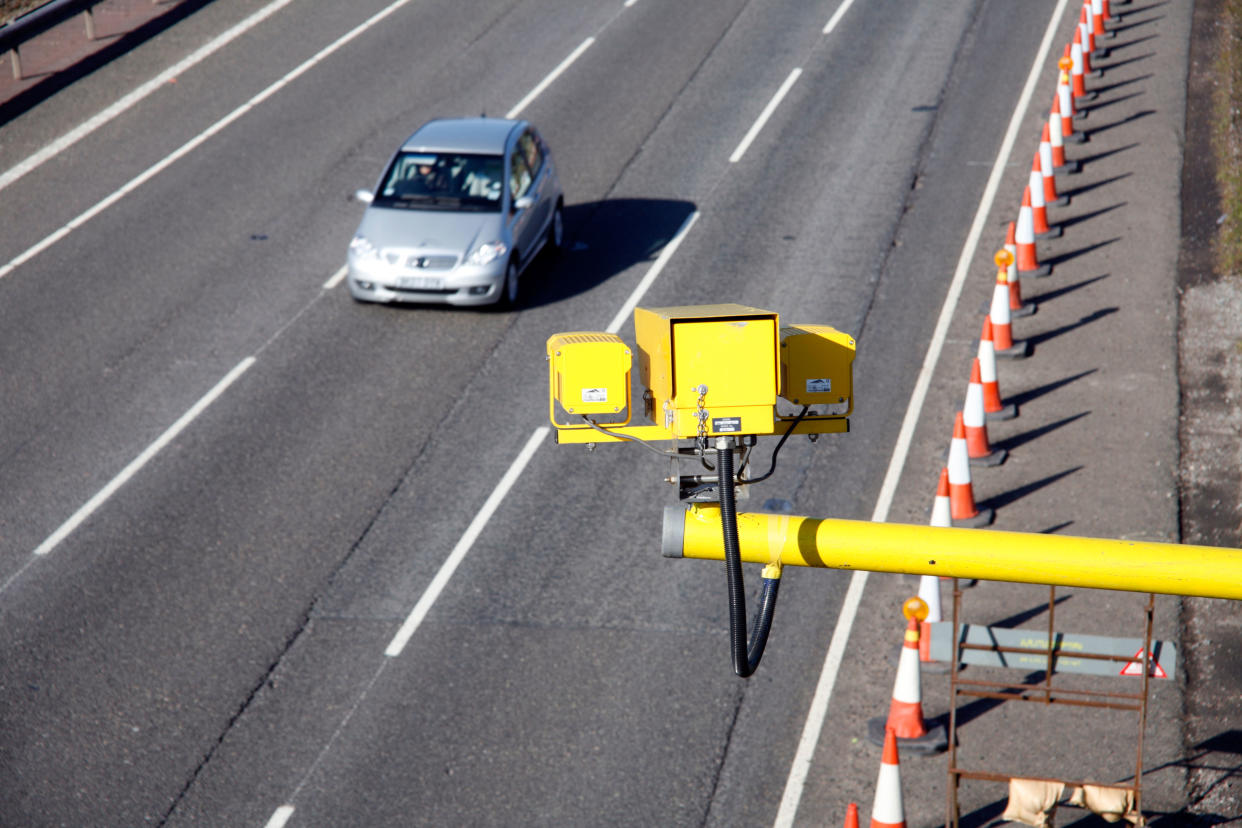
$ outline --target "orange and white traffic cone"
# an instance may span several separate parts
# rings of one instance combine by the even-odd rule
[[[1052,273],[1051,265],[1039,263],[1036,249],[1034,224],[1030,200],[1029,186],[1024,193],[1018,216],[1015,233],[1016,257],[1017,270],[1022,277],[1045,277]],[[999,332],[996,345],[1000,348]]]
[[[1079,26],[1085,61],[1084,68],[1087,74],[1092,77],[1102,76],[1103,71],[1099,68],[1092,70],[1090,60],[1107,57],[1110,51],[1097,44],[1092,20],[1093,16],[1093,5],[1092,0],[1084,0],[1083,7],[1080,13],[1080,21]]]
[[[937,490],[934,498],[929,525],[935,527],[953,527],[951,513],[949,476],[947,467],[942,467],[940,474]]]
[[[1065,153],[1065,144],[1062,120],[1060,112],[1059,95],[1054,94],[1047,125],[1049,130],[1053,169],[1054,173],[1064,172],[1071,173],[1076,173],[1080,171],[1080,164],[1075,160],[1068,160]],[[1072,122],[1070,128],[1072,132]]]
[[[1036,311],[1036,304],[1032,301],[1024,301],[1022,297],[1020,279],[1016,266],[1016,223],[1012,221],[1008,223],[1004,248],[1010,255],[1010,261],[1006,268],[1006,280],[1009,292],[1009,305],[1011,318],[1033,315]]]
[[[876,717],[868,720],[868,739],[878,745],[883,744],[886,732],[891,730],[899,741],[903,750],[921,755],[939,752],[947,747],[947,737],[943,721],[930,724],[924,719],[921,697],[920,616],[926,616],[929,607],[920,599],[912,597],[903,604],[903,612],[908,619],[887,717]]]
[[[1072,67],[1071,71],[1073,96],[1075,103],[1091,101],[1096,97],[1096,93],[1087,91],[1085,84],[1085,78],[1090,71],[1087,67],[1088,58],[1082,43],[1081,27],[1075,33],[1071,48]],[[1075,111],[1074,116],[1079,117],[1086,117],[1086,113]]]
[[[979,360],[976,356],[972,361],[971,373],[962,413],[969,461],[973,466],[995,466],[1003,463],[1007,456],[1005,448],[992,448],[988,435],[983,400],[983,392]]]
[[[1050,123],[1043,124],[1039,146],[1038,155],[1045,204],[1049,206],[1067,206],[1070,198],[1058,194],[1055,177],[1056,167],[1053,160]],[[1064,166],[1064,152],[1062,146],[1062,161]]]
[[[931,624],[942,621],[941,576],[924,575],[920,577],[918,596],[928,607],[927,616],[920,621],[918,650],[921,669],[942,673],[947,666],[933,661],[930,656]]]
[[[1073,62],[1067,46],[1067,54],[1059,60],[1060,73],[1056,93],[1054,107],[1059,113],[1060,117],[1062,142],[1083,143],[1087,140],[1085,133],[1076,130],[1073,123],[1073,118],[1076,113],[1073,101],[1070,79]]]
[[[954,527],[967,528],[977,528],[991,524],[995,511],[989,508],[980,509],[974,499],[972,482],[965,438],[965,428],[962,416],[958,411],[955,421],[953,436],[950,446],[947,470],[949,482],[951,523]]]
[[[859,822],[858,809],[856,803],[850,802],[848,805],[844,824],[844,828],[859,828]]]
[[[926,641],[925,633],[927,624],[939,622],[943,619],[943,611],[940,592],[940,581],[948,578],[934,575],[925,575],[920,577],[920,584],[918,596],[927,606],[927,616],[920,620],[920,653]]]
[[[1097,41],[1113,37],[1114,33],[1108,30],[1106,26],[1108,19],[1105,13],[1105,0],[1092,0],[1092,16],[1093,34]]]
[[[885,729],[891,729],[899,739],[920,739],[928,733],[921,702],[921,680],[918,647],[920,631],[918,618],[912,617],[908,619],[903,646],[893,689]]]
[[[938,484],[931,511],[929,525],[933,527],[954,527],[951,512],[951,497],[948,467],[942,467],[938,479]],[[972,587],[977,583],[977,579],[957,580],[958,587]],[[937,612],[942,612],[938,605],[933,605],[923,594],[922,586],[918,595],[929,603],[929,612],[933,612],[930,607],[935,606]],[[941,576],[941,580],[956,580],[950,576]],[[942,620],[939,617],[931,620]]]
[[[1078,44],[1078,58],[1074,57],[1075,53],[1072,41],[1065,45],[1063,57],[1058,60],[1058,68],[1062,70],[1058,77],[1058,96],[1061,106],[1062,116],[1070,118],[1077,116],[1075,101],[1075,82],[1073,77],[1076,71],[1081,75],[1081,43]],[[1076,27],[1074,37],[1080,40],[1080,35]],[[1064,134],[1068,139],[1069,131]],[[1068,88],[1068,93],[1062,90]]]
[[[889,729],[884,736],[881,764],[877,779],[870,828],[906,828],[900,773],[899,758],[896,735]]]
[[[1067,165],[1067,159],[1065,153],[1059,104],[1059,95],[1054,94],[1053,101],[1046,126],[1048,130],[1051,157],[1054,173],[1065,169]]]
[[[1027,190],[1031,206],[1034,232],[1037,238],[1044,239],[1060,237],[1062,233],[1060,226],[1051,226],[1048,221],[1046,205],[1044,197],[1044,185],[1038,151],[1033,157],[1031,170],[1029,174]]]
[[[997,279],[988,316],[992,322],[994,352],[996,356],[1011,358],[1023,358],[1029,354],[1029,344],[1026,340],[1015,341],[1012,335],[1007,276],[1008,265],[1013,260],[1008,251],[1002,248],[996,255],[994,259],[998,267]]]
[[[1005,404],[1001,397],[997,375],[991,320],[985,317],[976,359],[980,365],[980,372],[985,414],[988,420],[1006,420],[1015,418],[1018,413],[1016,403]]]

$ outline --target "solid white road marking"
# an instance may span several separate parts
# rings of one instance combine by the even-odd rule
[[[276,810],[265,825],[265,828],[283,828],[296,810],[292,805],[283,805]]]
[[[853,4],[854,0],[845,0],[827,22],[822,31],[822,35],[827,35],[833,31],[843,16]]]
[[[324,283],[323,288],[325,290],[331,290],[341,283],[347,274],[347,266],[342,266],[337,272]]]
[[[578,59],[595,41],[595,37],[588,37],[514,107],[505,116],[506,120],[515,118]]]
[[[517,457],[509,467],[444,562],[386,649],[384,654],[389,657],[399,656],[411,637],[416,631],[468,552],[550,431],[549,426],[541,426],[534,431]]]
[[[802,72],[801,68],[795,67],[766,106],[729,159],[730,163],[737,163],[744,155],[747,150],[793,85],[797,80]]]
[[[248,357],[236,366],[203,397],[77,511],[34,550],[34,555],[45,555],[51,551],[93,513],[192,422],[256,361],[254,357]]]

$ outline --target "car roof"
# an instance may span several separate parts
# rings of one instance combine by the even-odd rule
[[[508,136],[525,122],[506,119],[480,117],[474,118],[437,119],[424,124],[403,143],[402,150],[409,151],[463,152],[489,154],[503,154]]]

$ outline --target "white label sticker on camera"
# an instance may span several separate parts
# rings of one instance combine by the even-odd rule
[[[805,383],[806,387],[806,393],[827,393],[832,391],[831,378],[808,378]]]
[[[607,388],[583,388],[581,394],[582,402],[587,403],[606,403],[608,399],[608,395]]]

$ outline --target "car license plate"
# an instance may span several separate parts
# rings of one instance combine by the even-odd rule
[[[419,276],[411,276],[398,278],[398,287],[409,290],[433,290],[440,289],[443,283],[441,278],[437,277]]]

